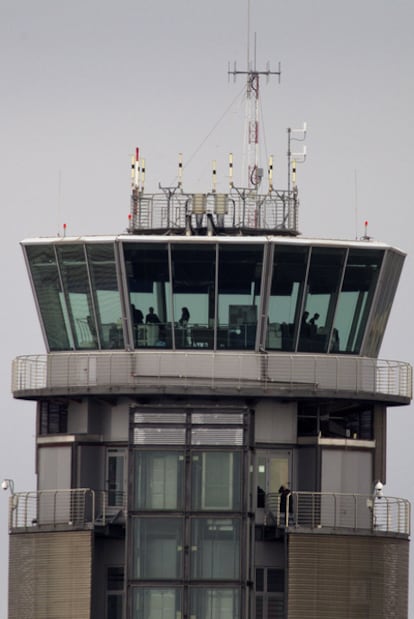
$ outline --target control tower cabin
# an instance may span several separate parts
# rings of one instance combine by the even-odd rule
[[[400,250],[366,238],[351,242],[303,238],[297,230],[298,194],[293,170],[286,190],[274,189],[270,159],[266,190],[259,167],[249,164],[249,187],[236,187],[232,180],[232,157],[229,162],[230,187],[228,193],[200,193],[185,193],[180,172],[178,184],[151,195],[143,190],[144,163],[133,157],[131,213],[127,233],[111,236],[36,238],[21,242],[46,347],[46,354],[16,358],[12,366],[13,397],[36,402],[36,490],[10,494],[9,619],[391,619],[407,619],[410,506],[408,500],[385,495],[387,410],[411,402],[412,368],[406,363],[377,358],[405,257]],[[258,75],[249,72],[250,94],[258,92]],[[248,128],[252,142],[258,139],[254,120]]]

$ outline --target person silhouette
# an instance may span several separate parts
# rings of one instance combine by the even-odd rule
[[[184,327],[188,324],[190,318],[190,314],[188,309],[187,307],[183,307],[182,310],[181,318],[179,320],[179,324]]]
[[[149,312],[146,316],[146,324],[159,324],[160,322],[160,320],[156,313],[155,314],[154,309],[153,307],[149,307]]]
[[[143,324],[144,320],[144,318],[143,314],[141,310],[136,308],[134,304],[131,304],[131,312],[134,325],[141,324]]]

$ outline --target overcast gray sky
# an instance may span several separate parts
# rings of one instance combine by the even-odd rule
[[[247,46],[247,0],[146,0],[71,0],[0,0],[0,201],[3,223],[1,286],[2,295],[1,316],[0,393],[3,430],[0,440],[0,477],[13,477],[17,492],[34,489],[34,404],[13,401],[10,392],[11,361],[19,355],[45,352],[19,244],[24,237],[55,235],[66,222],[69,235],[120,233],[126,228],[129,209],[129,156],[138,145],[146,159],[148,191],[175,180],[178,152],[184,156],[184,191],[209,191],[211,161],[217,158],[219,183],[226,184],[227,153],[234,152],[236,173],[242,158],[243,108],[240,97],[244,84],[240,77],[235,84],[227,78],[228,60],[246,68]],[[353,239],[364,234],[363,221],[369,220],[369,235],[409,252],[380,357],[413,362],[412,312],[414,267],[412,251],[414,147],[413,109],[414,7],[412,0],[251,0],[250,30],[257,33],[257,67],[275,69],[281,61],[282,81],[261,82],[263,117],[261,128],[267,153],[275,156],[276,186],[286,187],[286,128],[308,124],[307,161],[297,169],[301,202],[300,229],[303,235]],[[389,410],[387,494],[414,500],[412,437],[414,426],[412,406]],[[0,618],[7,617],[7,496],[0,496]],[[414,603],[409,618],[414,619]]]

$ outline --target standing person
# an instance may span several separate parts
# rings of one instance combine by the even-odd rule
[[[153,307],[149,307],[149,312],[146,316],[146,324],[159,324],[160,322],[160,320],[156,313],[155,314],[154,309]]]
[[[136,308],[134,304],[131,304],[131,311],[134,325],[135,324],[143,324],[144,320],[143,314],[141,310]]]
[[[317,324],[317,320],[318,320],[320,316],[319,313],[315,313],[311,319],[309,320],[310,330],[310,335],[313,336],[317,334],[318,325]]]
[[[190,314],[188,309],[187,307],[183,307],[182,310],[181,319],[180,317],[179,324],[183,327],[185,327],[188,323],[190,318]]]
[[[282,485],[279,489],[280,501],[279,505],[280,517],[280,526],[287,526],[292,516],[293,512],[293,500],[291,492],[288,487]]]

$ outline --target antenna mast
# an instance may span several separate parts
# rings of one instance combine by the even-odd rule
[[[246,75],[246,103],[247,147],[247,161],[248,189],[256,189],[260,183],[264,171],[259,166],[258,155],[259,133],[259,84],[260,76],[265,75],[268,83],[270,75],[277,75],[280,83],[281,69],[279,61],[278,71],[270,71],[269,61],[267,62],[265,70],[258,70],[256,63],[256,33],[254,37],[254,58],[252,63],[250,57],[250,47],[249,43],[250,35],[250,15],[248,10],[248,32],[247,55],[247,70],[238,70],[235,62],[233,70],[228,69],[228,76],[232,75],[235,82],[237,75]]]

